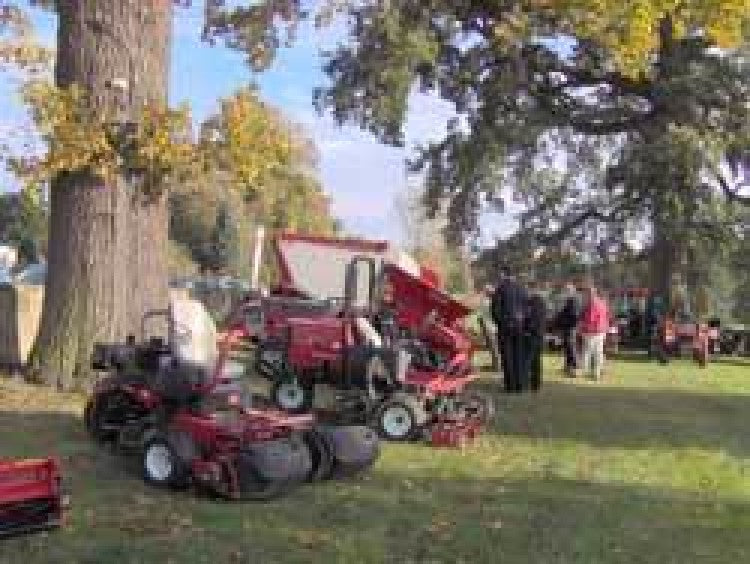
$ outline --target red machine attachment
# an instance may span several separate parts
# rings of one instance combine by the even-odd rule
[[[0,539],[10,536],[55,528],[61,525],[68,505],[68,496],[62,492],[59,462],[54,458],[40,459],[0,460]]]
[[[477,419],[463,419],[454,418],[436,421],[430,429],[429,441],[432,446],[439,447],[447,447],[460,448],[466,446],[477,438],[481,432],[482,426],[481,420]]]

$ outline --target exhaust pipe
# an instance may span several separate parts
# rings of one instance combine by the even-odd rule
[[[260,271],[265,233],[265,229],[263,226],[259,226],[256,231],[255,239],[255,243],[252,261],[251,280],[251,288],[256,291],[260,290]]]

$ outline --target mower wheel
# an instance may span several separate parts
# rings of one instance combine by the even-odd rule
[[[287,493],[297,486],[297,482],[290,480],[271,480],[263,477],[254,466],[250,455],[243,453],[238,457],[238,479],[241,499],[247,501],[269,501],[279,498]]]
[[[414,396],[403,393],[397,393],[392,395],[390,399],[384,402],[376,412],[376,427],[381,437],[387,440],[398,441],[404,441],[417,438],[422,427],[427,423],[428,415],[421,402]]]
[[[320,428],[332,450],[333,456],[333,464],[332,477],[337,479],[353,477],[370,469],[379,457],[380,447],[377,433],[368,427],[359,425],[349,425],[347,426],[328,426]]]
[[[333,457],[332,446],[326,435],[318,429],[311,429],[304,432],[303,437],[305,443],[310,453],[312,464],[311,470],[306,479],[307,482],[321,481],[326,480],[332,477],[334,461]]]
[[[122,400],[118,392],[110,392],[95,397],[89,400],[84,411],[84,421],[87,431],[94,440],[98,442],[107,442],[116,440],[119,433],[119,428],[108,423],[108,419],[116,407],[118,400]]]
[[[461,395],[461,401],[463,409],[467,416],[474,417],[480,420],[484,424],[490,423],[494,419],[495,413],[495,405],[493,399],[487,395],[479,392],[471,391]]]
[[[306,385],[302,383],[297,379],[278,381],[273,384],[271,391],[271,399],[274,405],[286,412],[294,414],[300,414],[308,412],[312,408],[314,397],[314,387],[311,385]]]
[[[145,443],[142,454],[142,461],[143,475],[146,482],[157,486],[178,489],[186,487],[190,481],[191,472],[189,460],[186,455],[196,449],[189,437],[173,434],[157,433]]]
[[[86,404],[84,410],[83,419],[85,428],[88,433],[93,436],[93,420],[92,415],[94,408],[94,399],[89,399]]]
[[[237,458],[237,475],[241,499],[253,501],[268,501],[285,494],[306,479],[312,473],[311,453],[305,444],[304,438],[292,433],[288,438],[252,444],[248,449],[242,451]]]

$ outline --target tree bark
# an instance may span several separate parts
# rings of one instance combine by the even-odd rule
[[[144,311],[168,307],[166,246],[167,242],[167,205],[165,196],[145,198],[125,177],[106,183],[90,174],[79,172],[58,177],[52,185],[47,282],[40,329],[30,360],[30,374],[35,380],[66,389],[74,387],[89,371],[91,352],[95,341],[120,341],[128,334],[139,335]],[[92,108],[112,121],[121,122],[134,119],[139,108],[147,102],[166,101],[171,32],[171,0],[59,0],[58,5],[59,23],[57,53],[56,83],[63,88],[77,82],[90,93]]]
[[[651,258],[652,289],[666,299],[670,307],[676,305],[672,303],[675,275],[682,274],[682,261],[684,249],[681,240],[675,236],[674,230],[670,228],[668,219],[656,219],[653,224],[654,236]]]

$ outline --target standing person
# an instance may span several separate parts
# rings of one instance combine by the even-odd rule
[[[589,284],[586,293],[586,301],[579,325],[579,330],[583,339],[583,350],[582,369],[592,378],[598,381],[601,377],[605,358],[604,353],[605,340],[610,324],[610,316],[607,304],[598,294],[594,284]]]
[[[665,304],[662,295],[654,292],[650,294],[647,301],[645,314],[646,332],[648,343],[648,355],[649,359],[660,356],[660,331],[665,313]]]
[[[577,338],[577,329],[580,313],[580,306],[575,287],[571,284],[566,286],[566,296],[563,307],[558,314],[556,324],[562,336],[564,355],[564,372],[566,376],[574,377],[578,366],[578,359],[576,342]]]
[[[541,388],[542,378],[542,357],[544,346],[544,338],[547,326],[547,308],[545,298],[537,282],[533,281],[528,285],[529,292],[525,334],[525,343],[524,348],[527,359],[525,365],[529,375],[529,388],[533,391],[537,391]]]
[[[498,337],[493,320],[492,309],[493,297],[496,289],[491,285],[488,284],[484,286],[480,299],[479,307],[469,321],[472,330],[483,338],[486,344],[491,361],[492,370],[499,373],[501,369],[500,364],[500,353]]]
[[[508,372],[507,358],[503,351],[503,342],[500,322],[501,308],[501,293],[506,282],[505,271],[501,269],[498,280],[493,289],[490,299],[490,315],[495,328],[496,345],[499,357],[499,369],[503,379],[504,387],[507,391],[508,385]]]
[[[505,390],[510,393],[518,393],[522,391],[522,383],[524,379],[524,368],[523,339],[525,315],[527,299],[526,293],[522,287],[512,275],[508,269],[503,269],[492,300],[492,315],[497,328]]]

